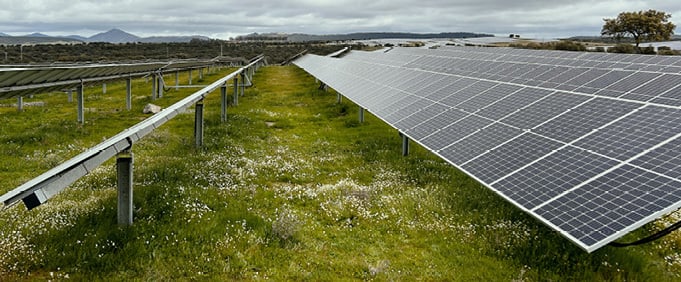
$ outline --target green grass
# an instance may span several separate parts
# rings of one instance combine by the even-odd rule
[[[416,144],[408,157],[401,156],[401,140],[396,131],[367,113],[365,123],[357,123],[357,107],[346,100],[336,105],[335,94],[318,90],[313,78],[294,66],[262,68],[237,107],[228,108],[228,122],[220,123],[219,94],[214,93],[205,100],[206,121],[205,147],[193,147],[193,112],[179,115],[135,145],[135,224],[129,228],[117,227],[115,177],[112,160],[47,203],[31,212],[18,205],[0,213],[0,274],[9,280],[19,279],[36,280],[67,277],[86,280],[263,280],[371,280],[536,281],[674,281],[680,274],[677,237],[639,247],[620,249],[605,247],[590,255]],[[66,158],[140,120],[141,102],[133,112],[98,109],[122,107],[122,88],[108,87],[114,102],[92,101],[99,111],[85,115],[89,122],[82,127],[75,124],[75,110],[62,95],[36,96],[38,100],[48,100],[48,108],[28,108],[26,113],[0,108],[3,144],[2,161],[2,189],[8,190]],[[172,103],[188,93],[171,91],[157,103]],[[64,140],[76,140],[77,149],[60,148]],[[42,164],[49,150],[57,151],[50,164]],[[650,225],[628,237],[633,238],[658,227]]]

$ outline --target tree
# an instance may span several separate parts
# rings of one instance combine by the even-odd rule
[[[623,12],[619,14],[617,18],[611,19],[604,19],[605,22],[600,35],[607,36],[611,36],[618,40],[630,36],[635,40],[637,50],[641,41],[656,41],[669,40],[673,34],[674,30],[676,26],[668,20],[672,15],[664,12],[651,9],[647,11],[629,12]]]

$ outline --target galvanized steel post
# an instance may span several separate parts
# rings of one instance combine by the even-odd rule
[[[106,94],[107,90],[107,85],[108,84],[104,83],[102,85],[102,93],[105,94]]]
[[[192,85],[192,79],[193,81],[192,76],[192,69],[189,69],[189,79],[188,84],[191,85]]]
[[[156,94],[157,90],[156,91],[157,83],[157,79],[155,74],[153,74],[152,77],[151,95],[151,99],[153,102],[156,98]]]
[[[338,104],[342,103],[342,96],[339,92],[337,95],[337,103],[340,103]]]
[[[67,102],[71,103],[72,101],[73,103],[73,90],[71,89],[70,88],[67,92]]]
[[[224,122],[226,121],[227,117],[227,96],[226,94],[227,90],[227,86],[225,81],[225,85],[224,85],[220,88],[221,94],[221,121]]]
[[[162,98],[164,93],[162,92],[164,92],[165,82],[164,84],[163,74],[161,73],[157,76],[158,80],[157,85],[158,89],[157,94],[158,92],[158,98]]]
[[[401,133],[402,141],[402,155],[404,156],[408,156],[409,154],[409,138],[405,135]]]
[[[17,99],[17,106],[18,112],[23,112],[23,108],[24,104],[23,102],[23,98],[22,96],[18,96]]]
[[[132,80],[129,76],[126,81],[126,108],[127,110],[131,110],[132,106]]]
[[[364,118],[364,110],[366,110],[362,107],[359,107],[359,122],[362,123],[363,123],[365,119]]]
[[[132,225],[133,221],[133,154],[129,150],[125,150],[117,155],[116,163],[117,171],[118,204],[117,219],[119,225],[126,226]]]
[[[240,88],[241,88],[240,92],[241,92],[240,94],[242,97],[245,93],[246,76],[243,71],[241,74],[241,83]]]
[[[179,71],[176,71],[175,76],[175,90],[178,90],[179,88]]]
[[[77,120],[79,123],[84,124],[84,86],[82,82],[81,83],[77,88],[77,114],[78,112]]]
[[[203,128],[204,124],[203,119],[203,99],[202,99],[196,103],[195,108],[195,135],[196,147],[201,147],[203,144]]]
[[[234,87],[233,98],[233,102],[234,106],[238,106],[238,100],[239,92],[238,81],[239,81],[237,76],[235,76],[233,80]]]

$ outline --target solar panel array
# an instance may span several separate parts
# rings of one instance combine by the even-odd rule
[[[681,57],[655,56],[466,47],[462,48],[419,49],[396,48],[387,52],[352,52],[340,59],[306,55],[294,63],[434,153],[473,177],[524,211],[532,215],[589,252],[593,251],[649,222],[681,207],[681,76]]]
[[[97,81],[118,78],[129,75],[143,75],[150,72],[161,71],[171,71],[190,68],[194,68],[210,66],[214,63],[210,61],[192,60],[181,60],[183,61],[161,62],[127,63],[123,64],[87,64],[65,65],[33,66],[0,66],[0,99],[13,97],[49,91],[55,91],[70,87],[74,87],[82,81]]]

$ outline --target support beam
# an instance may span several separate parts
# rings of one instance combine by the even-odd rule
[[[337,95],[337,103],[340,103],[338,104],[342,103],[342,96],[339,92]]]
[[[77,88],[77,111],[78,117],[77,115],[77,120],[80,124],[84,124],[84,86],[82,82],[81,83]]]
[[[117,221],[120,226],[128,226],[132,225],[133,221],[133,154],[128,150],[118,153],[116,162],[117,172],[118,203]]]
[[[189,69],[189,78],[188,85],[192,85],[192,79],[193,81],[192,76],[192,69]]]
[[[362,123],[363,123],[365,119],[364,117],[364,113],[365,109],[363,107],[359,107],[359,122]]]
[[[126,108],[127,110],[131,110],[132,108],[132,80],[129,76],[126,81]]]
[[[67,102],[72,103],[73,101],[73,90],[71,89],[70,88],[67,92]]]
[[[234,89],[233,96],[233,102],[234,106],[238,106],[239,89],[238,82],[238,76],[235,76],[233,80]]]
[[[196,103],[195,108],[195,131],[194,129],[195,135],[196,147],[202,147],[203,145],[203,135],[204,137],[203,130],[204,123],[203,120],[203,99],[202,99]]]
[[[199,80],[203,80],[203,68],[201,68],[203,67],[199,68]]]
[[[18,112],[23,112],[24,102],[23,103],[23,98],[22,96],[18,96],[17,99],[17,106]]]
[[[179,71],[176,71],[175,76],[175,90],[178,90],[179,88]]]
[[[408,156],[409,154],[409,139],[406,135],[402,134],[400,134],[402,138],[402,155],[404,156]]]
[[[106,94],[107,90],[107,85],[108,84],[104,83],[102,85],[102,93],[105,94]]]
[[[226,83],[220,88],[221,94],[221,121],[224,122],[227,120],[227,92],[227,87]]]

